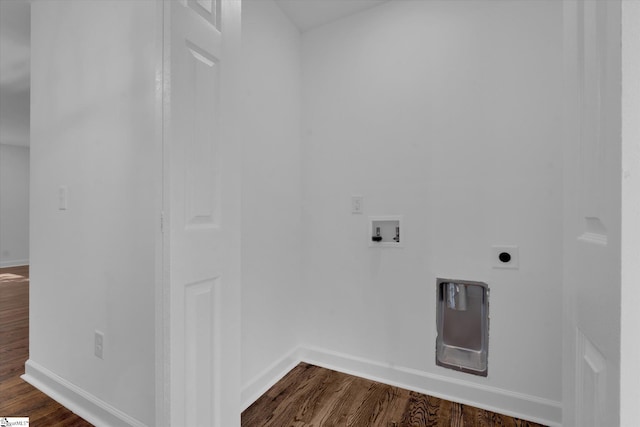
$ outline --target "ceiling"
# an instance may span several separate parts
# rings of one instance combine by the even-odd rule
[[[303,32],[324,24],[378,5],[388,0],[276,0],[276,2],[295,25]]]
[[[4,144],[24,146],[28,146],[29,142],[30,72],[30,6],[27,0],[0,0],[0,142]]]

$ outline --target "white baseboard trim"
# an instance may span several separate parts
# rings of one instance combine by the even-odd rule
[[[298,347],[276,361],[242,388],[241,395],[241,410],[244,411],[246,409],[297,365],[302,361],[299,356],[300,350]]]
[[[28,360],[25,365],[25,374],[21,378],[64,406],[87,421],[97,426],[116,426],[147,427],[137,419],[131,417],[87,392],[33,361]]]
[[[561,427],[562,406],[559,402],[489,386],[485,386],[472,382],[425,372],[413,369],[389,365],[348,355],[316,348],[300,348],[297,353],[302,361],[319,366],[429,395],[484,409],[509,416],[539,423],[552,427]]]
[[[433,396],[484,409],[509,416],[535,422],[552,427],[561,427],[562,407],[561,402],[554,401],[472,382],[402,367],[388,365],[374,361],[317,348],[299,347],[275,362],[242,389],[242,411],[247,408],[272,386],[285,376],[288,372],[300,362],[304,362],[330,369]]]
[[[0,268],[13,267],[15,267],[29,265],[29,260],[27,259],[23,259],[21,260],[6,260],[0,261]]]

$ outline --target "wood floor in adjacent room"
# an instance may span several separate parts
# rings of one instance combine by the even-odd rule
[[[371,427],[415,427],[419,426],[458,427],[488,426],[536,427],[540,425],[478,409],[310,365],[302,362],[252,405],[242,413],[242,427],[338,426]],[[24,381],[20,377],[24,372],[24,364],[29,356],[29,320],[29,267],[0,268],[0,417],[29,417],[31,426],[51,426],[91,427],[92,425]]]
[[[242,427],[337,426],[370,427],[417,427],[422,426],[455,427],[487,427],[491,426],[528,427],[542,427],[538,424],[501,415],[469,406],[456,403],[307,364],[302,362],[242,413]]]
[[[20,267],[0,268],[0,417],[29,417],[30,425],[52,427],[56,426],[73,427],[91,427],[92,425],[61,405],[20,378],[24,371],[24,365],[29,356],[29,266]]]

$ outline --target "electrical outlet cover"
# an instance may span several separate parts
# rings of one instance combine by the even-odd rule
[[[491,249],[491,257],[492,267],[498,269],[519,269],[519,247],[512,245],[494,245]]]
[[[101,331],[95,330],[94,335],[94,355],[99,358],[103,360],[104,340],[104,335]]]

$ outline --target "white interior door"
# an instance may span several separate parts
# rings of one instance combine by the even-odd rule
[[[167,334],[169,382],[168,392],[171,426],[234,426],[240,423],[240,352],[240,267],[240,154],[237,113],[237,72],[240,26],[240,0],[173,0],[164,2],[163,57],[164,92],[164,235],[166,298],[165,313],[169,316]]]
[[[563,425],[585,427],[612,426],[619,425],[620,345],[620,173],[621,169],[620,116],[620,1],[565,0],[564,16],[565,34],[566,111],[565,166],[564,306]]]

